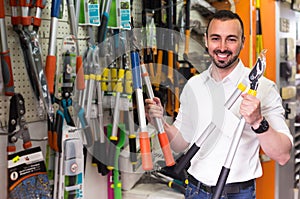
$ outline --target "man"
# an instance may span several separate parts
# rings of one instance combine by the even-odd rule
[[[200,137],[209,123],[215,122],[219,130],[212,133],[204,141],[196,155],[191,159],[191,165],[188,170],[189,182],[186,192],[186,198],[202,199],[211,197],[218,179],[218,176],[223,165],[230,146],[230,142],[234,137],[233,133],[236,126],[236,119],[230,119],[224,110],[224,103],[242,80],[248,77],[250,69],[244,66],[239,57],[240,52],[243,48],[245,39],[243,23],[238,15],[227,10],[222,10],[215,13],[208,25],[205,38],[207,50],[212,60],[211,66],[199,75],[192,77],[186,84],[180,96],[180,110],[172,126],[164,121],[164,127],[170,141],[172,149],[177,152],[183,152]],[[237,118],[243,117],[246,122],[239,144],[232,163],[230,172],[221,198],[237,199],[244,198],[255,199],[255,179],[262,175],[262,170],[259,158],[259,148],[261,147],[267,156],[283,165],[290,159],[290,151],[293,143],[293,139],[285,122],[282,101],[275,83],[261,76],[257,90],[257,97],[244,92],[230,110]],[[158,97],[153,99],[145,99],[147,119],[151,122],[151,118],[157,117],[163,119],[163,108]]]

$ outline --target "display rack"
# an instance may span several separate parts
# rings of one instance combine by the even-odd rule
[[[6,15],[5,19],[7,31],[7,37],[8,45],[10,52],[15,88],[15,92],[21,93],[24,97],[26,105],[26,122],[32,122],[45,120],[45,116],[41,118],[38,114],[37,105],[37,101],[35,97],[29,81],[24,62],[23,54],[19,40],[19,36],[13,30],[11,22],[11,10],[9,4],[9,0],[5,0],[5,11]],[[42,49],[43,64],[45,65],[46,56],[48,52],[49,33],[50,29],[51,15],[51,1],[48,1],[45,7],[42,12],[42,21],[41,26],[39,30],[39,39]],[[62,44],[63,38],[70,34],[70,28],[68,20],[68,12],[67,8],[66,1],[63,1],[64,3],[63,9],[64,7],[62,18],[59,20],[57,36],[57,52],[58,56],[61,56],[59,52]],[[9,97],[1,95],[0,98],[0,121],[4,126],[8,117],[9,109]],[[87,41],[87,34],[86,27],[82,26],[78,26],[78,35],[79,47],[82,54],[85,49],[86,51]]]

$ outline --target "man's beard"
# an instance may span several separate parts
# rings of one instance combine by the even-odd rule
[[[237,61],[239,57],[239,53],[238,52],[235,56],[226,62],[227,61],[220,61],[216,60],[213,56],[211,56],[213,63],[214,61],[215,66],[216,66],[221,69],[223,69],[227,68],[233,64],[233,63]],[[216,54],[222,53],[225,54],[225,53],[229,55],[233,54],[232,53],[232,52],[227,50],[223,51],[223,52],[219,50],[214,50],[216,51],[212,51]]]

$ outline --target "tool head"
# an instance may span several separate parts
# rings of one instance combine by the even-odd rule
[[[259,57],[258,57],[256,62],[254,66],[250,72],[249,75],[249,79],[251,83],[250,85],[251,89],[256,90],[258,79],[264,74],[266,67],[266,59],[265,54],[267,50],[263,49],[265,50],[262,50]]]

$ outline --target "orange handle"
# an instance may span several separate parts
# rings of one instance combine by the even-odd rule
[[[184,54],[187,56],[189,52],[189,48],[190,36],[190,30],[185,30],[185,47]]]
[[[32,147],[32,143],[29,141],[25,143],[24,142],[23,147],[25,149],[27,149]]]
[[[7,152],[15,152],[16,150],[16,146],[7,146]]]
[[[150,78],[153,82],[153,80],[155,76],[154,70],[153,66],[154,68],[153,63],[149,63],[148,66],[149,68]]]
[[[168,77],[171,83],[172,82],[173,84],[173,72],[174,68],[173,65],[174,67],[173,51],[170,51],[169,49],[168,54]]]
[[[152,158],[151,151],[150,143],[150,139],[148,135],[148,132],[140,132],[139,134],[140,148],[142,160],[142,166],[145,171],[152,170],[153,168]]]
[[[159,87],[161,80],[162,67],[163,55],[163,51],[161,50],[158,51],[157,64],[156,77],[154,81],[152,82],[155,87],[155,90],[158,91],[159,91]]]
[[[49,92],[51,95],[54,94],[54,82],[56,70],[56,57],[52,55],[48,55],[46,58],[46,64],[45,68],[46,80],[47,78]]]
[[[171,166],[175,165],[175,163],[170,146],[168,138],[166,133],[164,132],[160,133],[159,132],[158,136],[161,148],[164,155],[165,161],[167,166]]]
[[[51,146],[49,147],[53,149],[53,142],[52,131],[50,130],[48,130],[48,145]]]
[[[82,58],[81,56],[77,56],[76,63],[76,82],[77,82],[76,84],[77,90],[84,90],[85,88],[84,71],[82,62]]]

